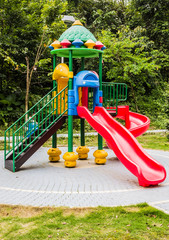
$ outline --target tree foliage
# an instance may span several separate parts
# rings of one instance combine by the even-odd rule
[[[103,72],[103,77],[104,81],[126,82],[128,85],[129,99],[128,97],[129,105],[135,110],[149,115],[153,120],[157,122],[158,127],[165,127],[166,122],[169,117],[168,112],[169,106],[167,90],[169,75],[169,56],[168,52],[169,46],[169,26],[169,2],[166,0],[139,0],[123,1],[99,0],[95,1],[89,0],[85,1],[81,1],[76,1],[76,7],[72,7],[75,1],[71,1],[71,13],[75,10],[74,15],[79,17],[101,41],[105,44],[107,48],[103,57],[104,61]],[[91,69],[94,64],[92,60],[86,64],[88,68]]]
[[[138,27],[132,31],[128,28],[124,27],[116,35],[106,31],[103,31],[102,40],[107,46],[104,56],[105,63],[108,63],[107,68],[107,78],[116,82],[123,82],[127,83],[130,90],[131,96],[135,105],[135,110],[139,111],[138,101],[138,97],[145,95],[147,96],[151,95],[153,89],[158,87],[156,86],[160,84],[161,75],[160,77],[160,66],[157,62],[159,52],[153,48],[153,42],[149,41],[148,37],[142,36],[141,37],[143,29]]]
[[[164,49],[169,49],[169,1],[167,0],[132,0],[132,3],[137,11],[139,11],[141,17],[142,23],[146,29],[147,30],[147,34],[150,38],[150,39],[154,41],[157,47]]]
[[[61,20],[61,15],[65,10],[67,5],[66,1],[52,0],[44,0],[46,1],[38,0],[33,1],[31,0],[2,0],[0,6],[0,40],[1,38],[0,47],[0,62],[1,66],[0,75],[1,85],[0,83],[1,99],[10,94],[19,95],[22,102],[25,97],[27,73],[30,72],[29,79],[32,79],[32,84],[27,85],[27,90],[35,97],[30,97],[29,105],[33,104],[32,99],[36,99],[37,94],[44,94],[46,88],[51,89],[51,80],[48,76],[48,73],[52,71],[52,65],[50,60],[46,61],[45,59],[51,59],[50,51],[46,50],[47,46],[65,30],[65,26]],[[11,107],[6,111],[6,105],[3,100],[0,102],[1,108],[6,112],[5,119],[1,113],[0,121],[10,121],[12,116],[17,116],[23,113],[22,107],[13,113]],[[42,65],[42,61],[47,63],[46,66]],[[29,71],[28,68],[28,59],[29,61]],[[32,89],[29,91],[28,86]],[[45,28],[45,34],[43,33]]]
[[[169,94],[168,90],[169,80],[169,4],[168,0],[82,0],[62,0],[1,0],[0,5],[0,62],[1,66],[0,73],[0,123],[12,121],[23,113],[26,88],[26,77],[29,72],[30,85],[27,88],[29,96],[29,107],[30,107],[52,87],[51,80],[52,64],[50,52],[47,47],[54,39],[58,39],[62,32],[66,29],[66,25],[61,21],[61,15],[72,15],[79,20],[100,40],[105,44],[107,48],[104,55],[103,76],[104,81],[126,82],[128,84],[129,94],[128,101],[133,110],[141,112],[151,116],[152,119],[157,119],[160,127],[164,127],[164,124],[169,117]],[[85,68],[97,71],[98,59],[91,59],[85,62]],[[75,65],[74,70],[76,72],[80,70],[79,60],[74,60]]]

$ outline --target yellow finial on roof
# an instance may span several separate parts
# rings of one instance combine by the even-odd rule
[[[72,26],[79,25],[83,26],[83,24],[78,20],[76,20],[72,25]]]

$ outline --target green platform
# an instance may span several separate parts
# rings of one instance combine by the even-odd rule
[[[58,58],[59,57],[64,57],[69,58],[69,51],[72,50],[72,56],[73,58],[77,58],[86,57],[86,58],[99,57],[99,53],[103,53],[103,51],[101,50],[94,49],[82,48],[78,48],[72,47],[70,48],[66,48],[56,49],[51,51],[51,54],[56,54]]]

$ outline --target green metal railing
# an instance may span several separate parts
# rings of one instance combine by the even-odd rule
[[[113,110],[114,110],[117,115],[117,107],[119,103],[119,102],[126,101],[127,99],[127,85],[124,83],[111,83],[103,82],[102,86],[103,94],[103,107],[105,107],[108,111]],[[90,111],[93,111],[93,88],[88,88],[88,107]]]
[[[115,110],[116,115],[117,113],[117,107],[119,103],[119,102],[126,101],[127,99],[127,85],[124,83],[111,83],[103,82],[103,86],[102,91],[103,89],[103,105],[106,109],[106,110],[110,111],[111,110]]]
[[[13,171],[15,168],[15,159],[19,157],[28,147],[38,139],[38,137],[42,135],[47,129],[51,127],[53,123],[57,121],[62,115],[67,113],[68,107],[67,99],[68,91],[68,86],[67,86],[56,95],[57,87],[55,87],[38,102],[27,112],[13,124],[5,131],[4,142],[4,159],[6,160],[10,153],[13,155]]]

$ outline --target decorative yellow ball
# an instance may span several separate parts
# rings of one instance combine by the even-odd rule
[[[49,161],[54,162],[58,162],[60,160],[60,156],[53,157],[49,156]]]
[[[84,160],[88,158],[88,156],[89,148],[88,148],[85,146],[79,146],[76,150],[77,154],[78,152],[78,157],[80,160]]]
[[[47,153],[49,156],[49,161],[54,162],[58,162],[60,160],[60,156],[59,156],[62,152],[57,148],[50,148],[47,152]]]
[[[67,152],[63,155],[63,159],[65,160],[65,163],[64,163],[66,167],[67,167],[71,168],[76,166],[76,160],[78,159],[78,155],[73,152]]]
[[[95,163],[99,165],[105,164],[106,162],[106,158],[108,155],[108,153],[104,150],[96,150],[93,154],[93,155],[95,158]]]

